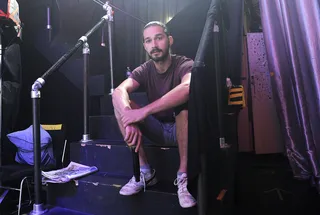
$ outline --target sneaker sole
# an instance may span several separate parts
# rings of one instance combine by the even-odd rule
[[[155,185],[158,181],[156,177],[153,178],[149,181],[147,182],[146,187],[149,187]],[[119,194],[125,196],[129,196],[137,194],[143,190],[143,188],[142,188],[136,192],[132,193],[122,193],[120,189]]]
[[[189,208],[193,207],[197,205],[196,201],[194,204],[186,206],[187,205],[181,205],[181,204],[179,205],[183,208]]]

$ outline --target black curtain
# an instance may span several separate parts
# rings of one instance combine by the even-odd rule
[[[208,199],[215,199],[226,180],[221,174],[226,167],[222,161],[223,153],[220,148],[219,137],[229,134],[227,129],[231,125],[223,122],[226,120],[224,113],[228,111],[227,100],[227,90],[225,86],[226,77],[231,77],[235,85],[240,83],[240,77],[242,65],[242,42],[243,20],[243,0],[217,0],[215,19],[216,23],[219,28],[219,32],[213,33],[214,29],[210,29],[209,41],[204,54],[204,67],[200,67],[192,71],[189,106],[189,136],[188,159],[188,176],[190,181],[197,177],[201,171],[201,168],[205,168],[208,174],[207,177],[208,185],[207,189]],[[211,0],[194,3],[175,16],[168,24],[175,41],[172,49],[174,53],[185,55],[192,58],[195,58],[202,34]],[[205,154],[206,159],[205,163],[206,167],[201,167],[200,154]],[[233,128],[236,129],[236,121],[232,120]],[[218,89],[221,93],[216,93]],[[238,144],[233,141],[232,144]]]
[[[22,80],[21,68],[20,45],[20,40],[17,36],[17,32],[15,30],[12,25],[3,24],[5,22],[0,22],[1,36],[1,44],[3,48],[2,51],[1,62],[2,100],[1,108],[2,113],[1,130],[1,140],[0,147],[2,148],[0,157],[1,161],[0,163],[5,164],[12,163],[14,158],[13,153],[15,149],[14,145],[10,143],[6,135],[14,130],[16,124],[19,108],[20,99],[20,95]]]
[[[190,91],[191,95],[190,104],[200,106],[196,107],[191,106],[190,112],[196,112],[200,114],[200,118],[190,118],[190,128],[192,136],[197,134],[201,139],[191,137],[190,146],[195,148],[190,149],[191,152],[189,169],[197,175],[197,162],[192,161],[199,145],[217,141],[218,133],[217,97],[216,92],[216,72],[220,73],[221,88],[222,96],[223,111],[226,111],[226,96],[225,79],[228,75],[237,85],[240,80],[242,61],[242,43],[243,21],[243,0],[219,0],[217,23],[219,27],[219,32],[218,36],[219,42],[219,46],[214,46],[214,39],[212,34],[208,49],[205,55],[205,68],[198,72],[192,74],[192,83]],[[191,5],[176,15],[168,24],[170,30],[175,41],[172,48],[173,52],[178,54],[185,55],[194,59],[196,55],[206,18],[208,9],[211,1],[205,0]],[[219,62],[220,66],[218,72],[215,66],[215,60]],[[207,123],[208,128],[204,129],[198,129],[202,126]],[[218,56],[214,54],[215,49],[218,49]]]

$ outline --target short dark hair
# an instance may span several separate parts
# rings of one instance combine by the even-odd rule
[[[148,23],[144,26],[143,31],[147,28],[151,26],[159,26],[163,28],[164,33],[168,36],[170,36],[170,33],[168,27],[163,23],[159,21],[152,21]]]

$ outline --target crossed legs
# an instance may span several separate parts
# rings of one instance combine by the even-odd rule
[[[143,148],[143,145],[141,145],[141,146],[138,153],[139,153],[139,160],[140,166],[142,166],[148,164],[147,158],[145,152]],[[114,109],[115,116],[117,120],[118,125],[121,133],[123,137],[124,139],[126,135],[125,129],[123,125],[121,120],[120,115],[117,111],[118,110]],[[132,109],[136,109],[140,108],[137,104],[132,101],[130,103]]]
[[[180,160],[180,165],[178,171],[179,172],[187,172],[187,163],[188,135],[188,110],[182,110],[176,117],[176,137],[179,150]],[[147,157],[144,150],[142,145],[140,148],[139,153],[139,157],[140,165],[142,166],[148,164]],[[115,110],[115,114],[118,124],[120,130],[123,136],[124,138],[125,136],[125,129],[121,121],[119,113]],[[132,101],[131,102],[130,104],[132,109],[135,109],[140,108],[137,104]]]
[[[187,189],[187,182],[188,184],[187,176],[188,134],[188,110],[182,110],[176,117],[176,122],[174,126],[170,128],[169,142],[177,142],[178,144],[180,159],[180,163],[176,179],[174,183],[178,188],[178,196],[181,207],[186,208],[196,205],[196,200],[192,196]],[[147,158],[142,143],[139,150],[139,156],[141,176],[144,179],[139,181],[141,182],[136,182],[134,177],[125,185],[121,188],[120,193],[122,195],[132,195],[137,193],[147,186],[151,186],[157,182],[155,175],[155,170],[151,170],[150,166],[148,163]],[[166,130],[160,122],[151,117],[145,119],[143,125],[139,127],[145,131],[145,127],[148,127],[147,130],[153,133],[153,141],[160,143],[168,141],[165,132],[167,132]],[[123,125],[119,114],[115,109],[115,114],[121,133],[125,139],[126,134],[126,130]],[[131,103],[131,108],[135,109],[140,107],[131,101]],[[170,137],[175,136],[174,139]],[[172,133],[175,131],[177,133]],[[145,134],[147,137],[149,136]]]

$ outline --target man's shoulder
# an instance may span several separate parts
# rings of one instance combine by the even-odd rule
[[[152,68],[152,63],[153,63],[151,59],[149,60],[148,60],[140,65],[140,67],[139,65],[136,69],[144,70]]]
[[[152,68],[152,64],[151,60],[149,60],[141,64],[133,70],[133,74],[134,73],[138,72],[139,73],[150,70]]]
[[[192,66],[194,62],[193,59],[187,57],[182,55],[173,55],[173,56],[175,59],[175,63],[177,67]]]
[[[175,58],[175,60],[178,64],[183,63],[184,63],[188,62],[193,63],[193,59],[190,58],[186,56],[182,55],[172,55],[173,58]]]

